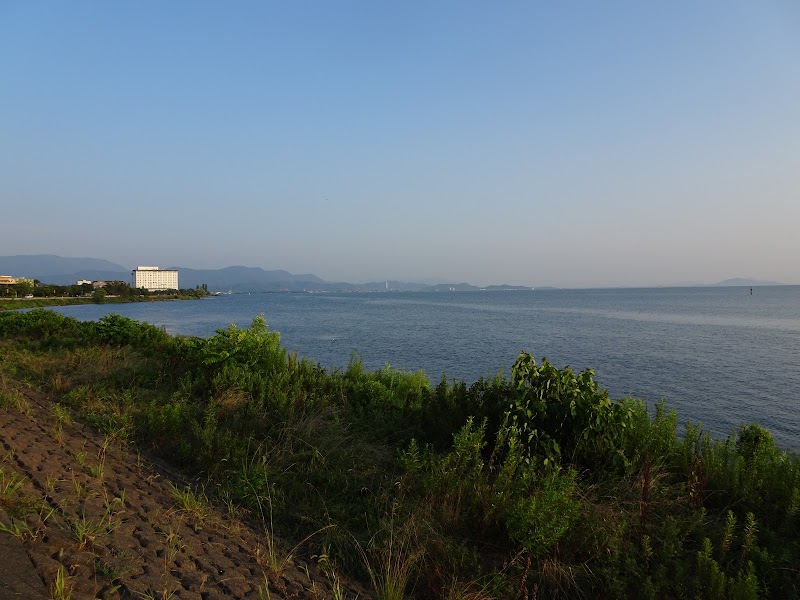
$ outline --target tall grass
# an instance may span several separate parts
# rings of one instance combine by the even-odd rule
[[[343,570],[371,584],[382,598],[521,597],[698,598],[798,597],[800,593],[800,458],[776,446],[769,432],[757,425],[744,425],[724,439],[713,439],[694,424],[678,435],[678,416],[663,403],[650,409],[635,399],[612,400],[595,382],[591,371],[576,373],[522,354],[508,379],[500,375],[471,384],[443,379],[434,385],[423,374],[384,369],[368,373],[356,358],[344,371],[329,371],[287,352],[261,316],[248,328],[229,327],[206,339],[170,337],[157,328],[112,315],[93,323],[83,323],[45,311],[0,314],[1,371],[56,394],[97,430],[136,441],[205,480],[209,497],[262,514],[269,505],[269,539],[276,565],[286,556],[323,554]],[[290,550],[276,548],[281,538]]]

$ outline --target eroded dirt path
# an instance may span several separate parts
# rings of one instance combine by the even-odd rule
[[[165,465],[146,459],[114,438],[103,437],[74,420],[69,413],[44,395],[7,378],[1,384],[5,400],[0,409],[0,513],[4,531],[0,534],[21,540],[49,597],[60,597],[85,598],[182,598],[209,600],[227,598],[311,598],[356,597],[352,590],[334,587],[338,580],[330,573],[324,575],[318,565],[287,564],[275,570],[269,558],[269,533],[209,505],[196,493],[187,492],[187,482]]]

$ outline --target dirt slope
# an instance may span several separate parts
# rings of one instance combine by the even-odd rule
[[[0,551],[0,562],[17,566],[0,570],[0,597],[105,598],[186,598],[208,600],[226,598],[331,598],[356,597],[355,590],[341,587],[335,574],[322,563],[310,565],[295,564],[277,549],[270,552],[271,535],[256,520],[250,524],[238,514],[212,507],[199,493],[191,493],[179,474],[111,438],[103,437],[79,423],[47,397],[6,378],[1,383],[4,402],[0,409]],[[22,547],[31,559],[26,566]]]

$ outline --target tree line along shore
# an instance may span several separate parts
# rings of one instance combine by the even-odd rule
[[[144,288],[135,288],[122,281],[101,282],[103,286],[95,286],[91,283],[82,283],[63,286],[43,283],[37,280],[25,280],[18,283],[0,285],[0,310],[13,310],[23,308],[29,308],[97,303],[123,303],[164,300],[180,300],[201,298],[210,295],[205,284],[192,289],[168,290],[148,290]]]
[[[432,383],[424,374],[384,369],[368,372],[355,357],[347,369],[330,371],[286,351],[261,316],[247,328],[228,327],[208,338],[172,337],[157,327],[111,314],[95,322],[82,322],[45,310],[0,313],[0,371],[54,396],[56,406],[67,408],[96,430],[162,458],[194,479],[210,501],[261,516],[298,556],[324,558],[328,567],[363,582],[379,598],[714,598],[798,598],[800,588],[800,457],[776,446],[770,432],[756,424],[744,424],[725,439],[712,439],[697,423],[678,430],[678,416],[663,403],[650,407],[635,399],[611,399],[589,370],[577,373],[521,353],[508,377]]]

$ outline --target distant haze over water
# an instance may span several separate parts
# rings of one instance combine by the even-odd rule
[[[576,290],[489,292],[343,294],[262,294],[226,296],[199,301],[58,307],[54,310],[83,319],[96,319],[110,311],[166,327],[171,333],[205,336],[232,323],[245,327],[256,315],[264,313],[271,329],[281,332],[283,346],[327,367],[345,368],[354,351],[371,370],[389,364],[403,370],[424,370],[435,384],[444,372],[448,377],[472,381],[504,369],[507,375],[519,351],[529,351],[540,361],[543,356],[558,366],[595,369],[598,382],[616,398],[635,395],[652,405],[664,398],[682,421],[702,422],[704,429],[720,436],[730,433],[742,422],[758,422],[769,428],[779,443],[800,452],[800,418],[797,413],[800,384],[800,286],[756,287],[752,296],[749,287]]]

